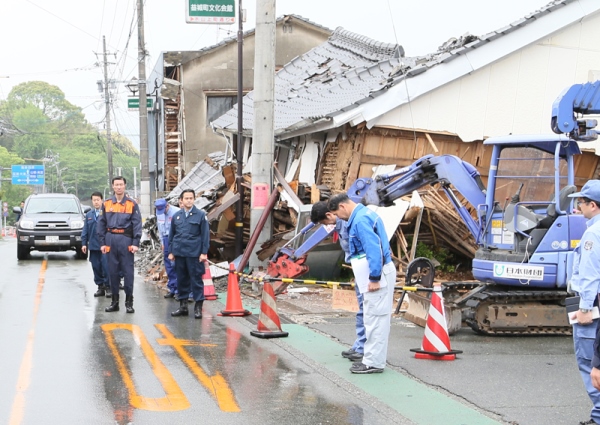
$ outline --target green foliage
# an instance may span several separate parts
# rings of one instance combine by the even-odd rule
[[[12,185],[10,181],[2,181],[0,189],[0,200],[8,203],[9,214],[7,218],[7,223],[10,224],[14,223],[15,216],[12,212],[12,208],[20,205],[20,202],[26,198],[31,192],[31,186]],[[17,155],[8,151],[6,148],[0,146],[0,167],[10,169],[11,165],[19,165],[24,163],[24,160]],[[2,172],[2,177],[7,179],[10,175],[10,171],[7,170]]]
[[[0,101],[0,125],[5,129],[5,133],[0,139],[0,146],[5,150],[0,152],[0,165],[8,166],[21,163],[45,164],[46,191],[51,192],[62,192],[75,193],[81,200],[87,201],[93,191],[110,193],[110,186],[108,180],[108,162],[106,150],[106,137],[86,122],[80,108],[67,101],[63,92],[57,87],[44,82],[33,81],[20,84],[12,89],[6,101]],[[113,166],[116,173],[119,166],[128,181],[128,187],[133,193],[133,167],[139,167],[139,154],[128,139],[118,134],[113,134]],[[32,188],[23,186],[12,188],[4,184],[2,189],[15,190],[16,206]],[[5,159],[6,163],[1,163],[3,156],[13,155]],[[55,159],[48,161],[48,155]]]
[[[455,272],[458,264],[462,262],[461,260],[457,258],[453,253],[446,249],[438,247],[431,247],[418,241],[415,253],[415,258],[422,257],[430,259],[435,258],[440,264],[437,269],[444,272]]]

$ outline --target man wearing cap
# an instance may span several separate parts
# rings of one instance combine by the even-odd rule
[[[163,252],[163,256],[165,268],[167,274],[168,280],[167,286],[169,291],[163,298],[174,298],[177,293],[177,278],[174,266],[172,262],[168,257],[169,253],[169,234],[172,218],[180,209],[167,203],[167,201],[163,198],[159,198],[155,202],[158,229],[161,240],[161,248]]]
[[[594,356],[594,345],[598,319],[593,319],[593,309],[598,306],[598,295],[600,291],[600,180],[590,180],[583,186],[582,190],[569,196],[578,198],[577,204],[583,215],[587,220],[587,228],[574,252],[573,270],[570,282],[570,289],[580,297],[579,310],[572,314],[572,318],[577,318],[577,323],[573,324],[573,338],[577,363],[585,386],[593,405],[591,412],[591,417],[588,421],[580,422],[582,424],[600,424],[600,391],[594,387],[592,380],[600,371],[592,368],[592,360]],[[600,362],[596,362],[595,368],[600,367]]]

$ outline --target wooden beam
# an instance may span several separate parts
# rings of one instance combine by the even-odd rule
[[[277,163],[274,163],[273,167],[275,176],[278,181],[282,186],[286,192],[290,197],[295,204],[299,207],[304,204],[289,185],[277,167]]]
[[[430,145],[435,153],[438,153],[439,151],[439,149],[437,147],[429,134],[430,133],[425,133],[425,135]]]

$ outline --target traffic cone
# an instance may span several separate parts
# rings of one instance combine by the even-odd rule
[[[420,359],[443,360],[455,360],[457,354],[463,351],[451,349],[443,302],[442,291],[440,282],[433,282],[433,291],[431,295],[430,306],[423,339],[422,344],[420,349],[410,349],[410,351],[415,352],[415,358]]]
[[[277,311],[273,288],[270,282],[265,282],[263,288],[261,305],[261,309],[257,326],[257,331],[252,331],[249,333],[253,336],[261,338],[271,338],[286,337],[290,334],[287,332],[282,331],[279,317]]]
[[[204,261],[205,271],[202,278],[204,285],[204,296],[206,300],[216,300],[218,297],[215,291],[213,280],[211,275],[210,268],[208,261]]]
[[[233,316],[238,317],[253,314],[249,311],[244,309],[242,305],[241,296],[239,288],[239,283],[234,264],[230,262],[230,269],[228,277],[228,288],[226,306],[226,308],[217,315],[222,316]]]

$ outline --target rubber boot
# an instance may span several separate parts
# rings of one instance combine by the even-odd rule
[[[94,294],[94,297],[101,297],[105,296],[105,289],[103,285],[99,285],[97,290]]]
[[[204,300],[199,300],[201,301],[196,301],[194,308],[194,315],[195,319],[202,319],[202,309]]]
[[[119,311],[119,295],[117,294],[113,294],[112,297],[112,301],[111,305],[105,308],[105,311],[108,312],[112,312]]]
[[[128,313],[134,313],[135,311],[133,307],[133,295],[126,295],[125,304],[127,314]]]
[[[187,300],[180,300],[180,308],[170,314],[174,317],[184,316],[188,316],[189,313],[187,304]]]
[[[107,286],[106,287],[105,292],[105,296],[108,298],[112,298],[112,293],[111,286],[109,285]]]

